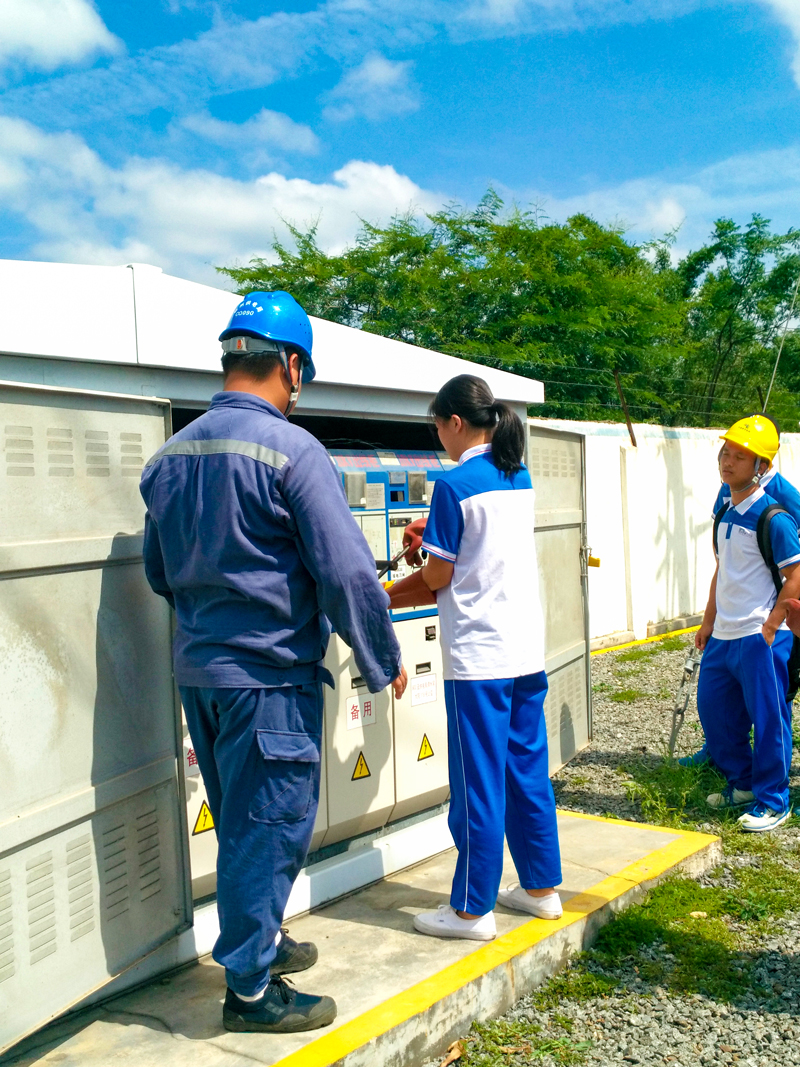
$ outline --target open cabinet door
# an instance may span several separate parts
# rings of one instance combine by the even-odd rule
[[[179,771],[179,718],[171,667],[171,620],[168,605],[149,591],[142,564],[143,504],[137,488],[143,462],[162,445],[169,431],[168,401],[0,383],[0,903],[0,1052],[34,1031],[185,928],[191,922],[185,820]]]
[[[591,737],[591,692],[588,605],[585,499],[585,446],[583,435],[548,429],[532,421],[529,425],[528,464],[536,497],[536,546],[542,604],[545,618],[546,664],[549,688],[545,704],[551,773],[556,771],[587,745]]]

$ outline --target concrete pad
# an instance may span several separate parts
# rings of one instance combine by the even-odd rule
[[[564,879],[560,891],[565,904],[564,917],[553,923],[496,908],[498,939],[489,943],[435,939],[414,932],[412,915],[447,901],[455,856],[453,849],[291,922],[292,937],[317,943],[321,959],[311,971],[295,977],[303,992],[333,994],[340,1009],[334,1026],[304,1035],[230,1034],[221,1027],[221,1005],[225,991],[224,972],[210,958],[89,1009],[65,1017],[13,1049],[2,1062],[23,1067],[58,1063],[62,1067],[182,1067],[191,1059],[192,1067],[244,1067],[255,1063],[282,1067],[375,1066],[409,1067],[438,1052],[467,1029],[472,1021],[496,1016],[562,966],[571,954],[589,946],[600,926],[618,909],[640,898],[648,887],[679,866],[696,873],[717,861],[720,841],[712,836],[560,812],[559,823]],[[503,881],[517,880],[507,854]]]

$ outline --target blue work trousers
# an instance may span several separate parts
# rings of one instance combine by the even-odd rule
[[[505,835],[523,889],[539,889],[558,885],[562,879],[554,796],[548,773],[547,731],[543,711],[548,682],[544,671],[512,679],[445,681],[444,686],[448,720],[449,768],[451,792],[449,825],[458,853],[450,903],[453,908],[479,916],[493,910],[502,877]]]
[[[228,986],[236,993],[251,997],[267,984],[285,908],[293,884],[307,855],[316,815],[319,794],[322,717],[321,683],[315,682],[297,686],[246,689],[181,687],[180,692],[190,733],[204,782],[218,840],[217,893],[220,933],[211,955],[225,968]]]
[[[731,641],[709,638],[701,662],[697,695],[698,711],[711,757],[732,786],[741,790],[751,790],[758,801],[777,811],[786,810],[789,798],[788,788],[792,751],[791,706],[786,699],[788,684],[788,662],[792,647],[792,633],[782,630],[776,634],[772,647],[768,645],[760,633]],[[750,742],[751,726],[753,730],[753,746]]]

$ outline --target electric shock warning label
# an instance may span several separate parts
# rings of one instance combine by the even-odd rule
[[[422,740],[417,761],[418,762],[433,756],[434,752],[426,733],[424,734]]]
[[[375,707],[374,700],[369,694],[361,697],[353,696],[347,698],[345,708],[347,729],[350,730],[375,724]]]
[[[194,836],[213,829],[214,825],[213,819],[210,810],[205,799],[202,804],[191,835]]]
[[[371,773],[364,757],[363,751],[359,753],[352,776],[351,781],[355,781],[361,779],[370,777]]]
[[[437,676],[434,674],[426,674],[411,679],[411,705],[415,706],[435,702],[437,699]]]

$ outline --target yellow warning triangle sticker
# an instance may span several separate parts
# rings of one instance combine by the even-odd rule
[[[214,828],[214,824],[212,815],[206,801],[204,800],[198,815],[192,832],[192,836],[205,832]]]
[[[433,756],[434,752],[427,736],[427,734],[424,734],[421,744],[418,757],[418,761],[424,760]]]
[[[370,777],[371,773],[364,757],[363,751],[359,753],[359,754],[351,780],[352,781],[365,778]]]

